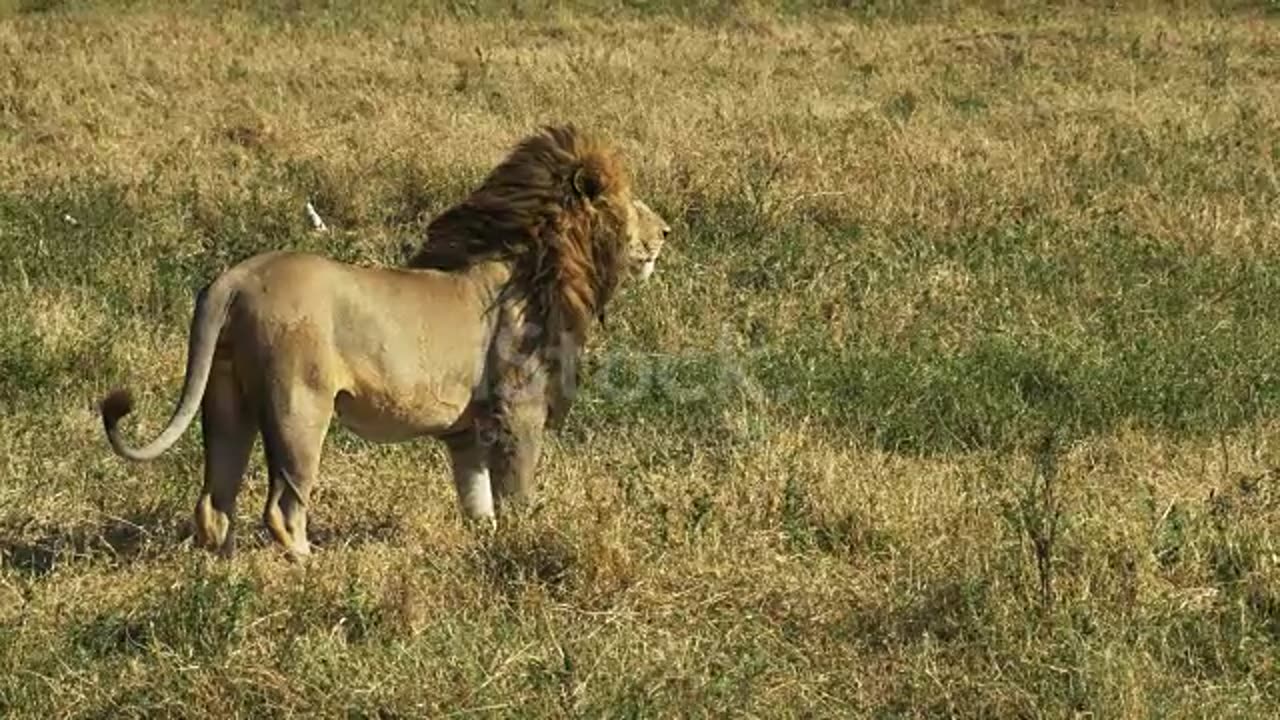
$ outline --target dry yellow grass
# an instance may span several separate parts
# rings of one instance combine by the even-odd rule
[[[1280,492],[1276,438],[1280,416],[1280,32],[1272,3],[1137,7],[888,4],[886,12],[730,3],[601,3],[449,3],[430,10],[401,5],[17,3],[0,19],[0,714],[10,717],[299,716],[933,716],[1272,717],[1280,708]],[[641,192],[677,229],[651,283],[624,292],[595,348],[585,395],[543,461],[540,513],[488,542],[462,530],[438,447],[367,445],[338,430],[330,438],[312,518],[320,553],[305,569],[287,564],[260,538],[229,563],[190,550],[187,525],[201,463],[196,431],[154,465],[129,466],[109,454],[92,401],[121,382],[144,391],[130,434],[157,430],[177,389],[193,292],[219,270],[257,250],[295,246],[361,262],[398,262],[429,216],[451,203],[537,124],[565,120],[605,132],[625,148]],[[257,461],[241,514],[253,526],[265,482]],[[311,198],[333,231],[311,233],[301,211]]]

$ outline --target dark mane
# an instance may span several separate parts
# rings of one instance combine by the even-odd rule
[[[511,289],[528,300],[531,318],[554,337],[567,331],[581,345],[594,318],[601,317],[622,273],[629,227],[631,194],[629,176],[613,148],[571,126],[549,127],[521,141],[472,194],[431,221],[425,243],[409,261],[409,267],[456,271],[484,261],[511,261],[514,269]]]

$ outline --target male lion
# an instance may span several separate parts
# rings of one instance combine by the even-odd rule
[[[622,276],[635,267],[641,276],[651,256],[629,257],[632,251],[653,251],[640,233],[669,232],[666,223],[633,198],[627,173],[612,148],[570,126],[548,128],[523,140],[469,197],[431,221],[425,243],[405,269],[358,267],[307,254],[274,251],[250,258],[229,269],[200,292],[193,315],[183,393],[171,419],[158,438],[140,449],[124,444],[117,424],[133,407],[128,391],[117,390],[102,400],[101,411],[109,441],[119,456],[140,461],[156,458],[179,438],[200,408],[205,448],[204,485],[194,513],[197,543],[226,555],[233,553],[236,500],[256,434],[262,435],[270,484],[264,519],[273,536],[294,558],[307,555],[306,509],[332,415],[361,437],[386,443],[430,435],[446,442],[460,506],[469,519],[493,522],[495,509],[529,500],[544,426],[563,417],[572,399],[577,363],[591,325],[602,316]]]

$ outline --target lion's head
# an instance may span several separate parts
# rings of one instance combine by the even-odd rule
[[[441,214],[429,224],[426,241],[409,263],[411,267],[455,270],[488,260],[513,261],[513,290],[526,298],[533,319],[553,334],[568,333],[581,344],[594,318],[600,317],[627,269],[627,249],[637,232],[639,214],[632,200],[629,176],[615,149],[571,126],[548,127],[520,142],[469,197]]]
[[[671,231],[669,224],[655,211],[640,199],[634,199],[633,203],[637,212],[636,233],[628,246],[627,262],[629,274],[643,281],[648,279],[655,270],[657,260]]]

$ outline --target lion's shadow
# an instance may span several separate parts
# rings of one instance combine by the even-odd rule
[[[121,517],[111,517],[97,524],[83,524],[60,528],[42,528],[33,532],[26,523],[19,527],[0,527],[0,566],[34,577],[43,577],[64,563],[104,560],[119,563],[128,563],[176,546],[190,536],[190,522],[171,513],[155,512],[140,512]]]
[[[46,576],[62,564],[101,561],[124,564],[176,550],[192,538],[193,530],[190,517],[181,513],[141,512],[122,517],[114,517],[97,524],[84,524],[61,528],[43,528],[33,532],[29,526],[0,526],[0,568],[10,569],[35,578]],[[317,524],[309,533],[312,543],[319,549],[335,550],[356,547],[366,544],[391,542],[402,535],[400,524],[393,518],[374,518],[355,521]],[[248,551],[274,547],[268,531],[250,518],[243,518],[237,531],[241,550]]]

